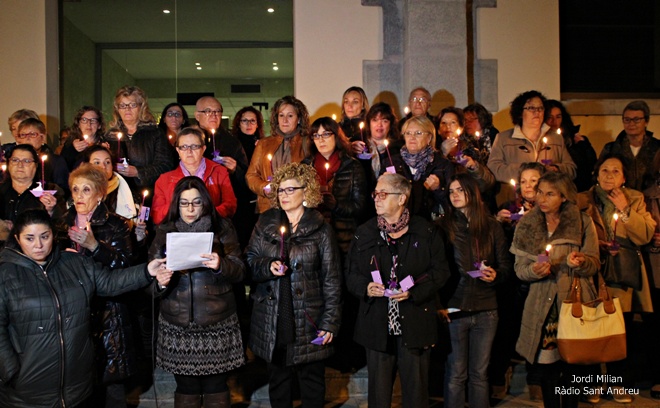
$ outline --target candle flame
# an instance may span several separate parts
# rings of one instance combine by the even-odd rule
[[[615,222],[618,221],[619,216],[617,215],[619,214],[615,213],[613,214],[613,218]]]
[[[6,171],[7,166],[4,164],[1,166],[1,168],[3,172]]]
[[[362,130],[364,127],[364,122],[360,122],[359,125],[360,130]]]
[[[547,144],[547,137],[543,137],[543,139],[542,139],[544,144]]]
[[[389,142],[386,138],[383,142],[386,147],[388,146]]]
[[[325,164],[325,169],[328,170],[330,166],[330,165],[327,161]]]
[[[215,134],[215,129],[211,129],[212,136],[213,135]]]
[[[456,130],[456,133],[457,137],[461,135],[462,129],[460,129],[460,128]]]
[[[123,135],[120,131],[118,134],[117,132],[117,137],[119,141],[122,137]]]
[[[148,194],[149,193],[148,190],[144,190],[143,193],[143,197],[146,197]]]
[[[332,114],[332,118],[335,122],[337,118],[336,114]]]
[[[84,140],[87,141],[88,137],[88,135],[84,134],[86,135],[83,135]]]
[[[280,230],[281,234],[284,234],[286,232],[286,228],[283,226],[281,226]]]
[[[268,160],[271,161],[272,161],[273,156],[271,155],[273,154],[268,154],[267,157]]]
[[[47,159],[47,155],[42,155],[41,158],[42,162],[45,162]]]
[[[511,179],[510,182],[510,183],[514,188],[516,187],[516,183],[515,179]]]
[[[407,115],[408,115],[409,111],[409,107],[407,106],[405,107],[404,108],[404,114]]]
[[[560,128],[557,129],[557,134],[560,135],[561,135],[562,132]]]
[[[475,132],[475,137],[478,138],[480,137],[480,132],[478,131]]]
[[[545,249],[547,253],[548,252],[551,250],[552,246],[553,245],[548,244]]]
[[[172,135],[170,135],[167,137],[171,140],[172,139]]]

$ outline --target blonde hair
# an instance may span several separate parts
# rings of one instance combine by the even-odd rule
[[[306,207],[315,208],[322,202],[322,197],[320,191],[320,185],[317,172],[312,166],[306,164],[296,163],[290,163],[280,167],[276,170],[271,183],[271,192],[269,196],[273,208],[279,208],[279,203],[277,191],[282,182],[289,180],[296,180],[303,188],[304,199],[306,202]]]
[[[70,173],[68,183],[71,190],[73,182],[76,178],[83,178],[89,181],[94,189],[96,190],[95,193],[101,193],[104,199],[106,195],[108,187],[108,181],[105,173],[95,166],[89,163],[82,163],[81,165]]]
[[[118,107],[120,98],[125,97],[134,97],[139,109],[137,117],[138,117],[138,122],[137,126],[155,125],[156,121],[149,108],[146,93],[140,88],[136,86],[123,86],[117,90],[114,100],[113,107],[113,119],[109,126],[115,128],[125,128],[125,127],[121,118]]]
[[[431,135],[430,145],[434,152],[436,149],[436,130],[432,122],[425,116],[412,116],[403,124],[401,132],[402,138],[408,127],[413,123],[418,125],[422,130],[430,133]]]

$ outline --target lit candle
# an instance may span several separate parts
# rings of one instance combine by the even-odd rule
[[[459,138],[462,132],[462,129],[458,128],[456,131],[456,138]]]
[[[547,257],[549,257],[549,253],[552,247],[552,245],[548,244],[545,249],[545,253]]]
[[[271,173],[271,176],[274,173],[272,159],[273,158],[272,154],[269,153],[267,156],[267,158],[269,161]]]
[[[543,137],[544,149],[545,160],[547,160],[547,153],[548,149],[547,142],[548,141],[547,137]]]
[[[143,193],[143,197],[141,203],[141,208],[143,208],[145,203],[146,196],[148,195],[148,190],[144,190]]]
[[[336,114],[332,114],[332,118],[334,122],[335,120],[336,122],[337,118]]]
[[[407,116],[409,112],[409,107],[407,106],[405,107],[404,108],[404,115]]]
[[[121,159],[121,150],[120,146],[121,146],[120,142],[123,135],[120,131],[117,135],[118,146],[117,151],[117,155],[118,163]]]
[[[613,214],[614,224],[613,235],[612,242],[614,243],[616,239],[616,233],[618,221],[619,217],[617,213],[615,213]]]
[[[365,141],[363,133],[364,123],[365,122],[360,122],[359,126],[361,138],[363,142]],[[366,145],[365,148],[366,150]]]
[[[560,135],[562,134],[562,132],[560,128],[557,129],[557,134]]]
[[[514,189],[515,199],[516,204],[518,201],[518,196],[516,187],[516,183],[515,179],[511,179],[510,182]]]
[[[475,134],[476,139],[479,139],[480,137],[480,132],[478,131],[476,131]]]
[[[328,183],[328,170],[330,166],[329,162],[326,162],[324,168],[325,166],[325,178],[326,186]]]
[[[45,181],[45,162],[47,159],[47,155],[43,155],[41,156],[42,166],[42,187],[45,191],[46,188]]]
[[[84,136],[83,134],[83,138],[86,143],[87,141],[89,136],[85,134]]]
[[[393,162],[391,156],[388,146],[389,142],[386,138],[383,143],[384,143],[388,156],[388,157],[390,161],[390,163],[393,167]]]
[[[281,235],[280,252],[280,258],[283,262],[284,260],[284,237],[286,230],[287,229],[283,226],[281,226],[280,231]]]
[[[216,150],[215,132],[215,129],[213,129],[211,130],[212,136],[212,141],[214,153],[215,155],[217,151]]]

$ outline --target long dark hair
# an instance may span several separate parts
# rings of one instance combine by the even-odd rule
[[[371,140],[370,121],[380,115],[380,116],[390,121],[390,130],[386,138],[392,140],[400,140],[400,135],[398,131],[397,120],[396,116],[390,105],[384,102],[379,102],[371,106],[365,118],[365,134],[368,140]]]
[[[471,238],[470,241],[472,246],[472,240],[478,240],[478,250],[482,259],[486,259],[492,253],[492,236],[489,230],[489,220],[490,216],[486,207],[482,201],[482,199],[478,184],[472,176],[466,173],[455,174],[448,185],[450,185],[456,180],[463,190],[466,198],[466,208],[465,215],[469,221],[468,226],[468,231]],[[458,227],[456,224],[456,216],[459,211],[451,205],[449,205],[449,216],[445,217],[444,224],[452,242]]]
[[[66,143],[72,144],[74,140],[82,140],[83,136],[79,128],[81,119],[84,114],[91,111],[97,115],[99,122],[99,126],[96,134],[87,136],[93,137],[95,143],[101,143],[105,141],[104,137],[105,131],[105,120],[102,112],[97,108],[93,106],[86,106],[81,107],[77,112],[73,120],[73,123],[69,130],[70,134]]]
[[[163,132],[163,134],[167,135],[168,129],[166,122],[165,124],[165,119],[167,112],[171,107],[175,106],[180,108],[182,113],[183,122],[179,130],[190,126],[189,117],[184,107],[180,103],[174,102],[165,106],[161,114],[160,120],[158,126]]]
[[[343,159],[347,156],[351,156],[351,144],[341,128],[336,121],[329,117],[322,117],[317,119],[312,123],[310,131],[310,136],[314,134],[318,132],[319,128],[322,127],[327,131],[333,132],[335,142],[336,144],[335,149],[338,153],[340,159]],[[310,137],[309,144],[309,156],[313,158],[318,152],[318,150],[314,142],[312,137]]]
[[[179,201],[183,192],[187,190],[196,189],[199,191],[202,202],[202,208],[201,217],[208,215],[210,215],[213,222],[214,227],[219,225],[219,215],[216,210],[211,197],[203,181],[199,178],[195,176],[188,176],[181,179],[175,186],[170,206],[165,222],[174,222],[180,219],[180,212]]]
[[[232,134],[236,137],[240,136],[241,131],[240,126],[240,122],[244,113],[249,112],[255,114],[257,122],[257,128],[255,134],[259,140],[265,138],[264,131],[264,125],[263,116],[261,112],[255,108],[251,106],[246,106],[239,110],[235,115],[232,124]]]

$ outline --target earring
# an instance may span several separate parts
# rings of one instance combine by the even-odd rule
[[[100,205],[102,201],[100,198],[97,203],[97,205]]]
[[[307,207],[308,203],[306,200],[303,200],[302,205],[305,207]]]

